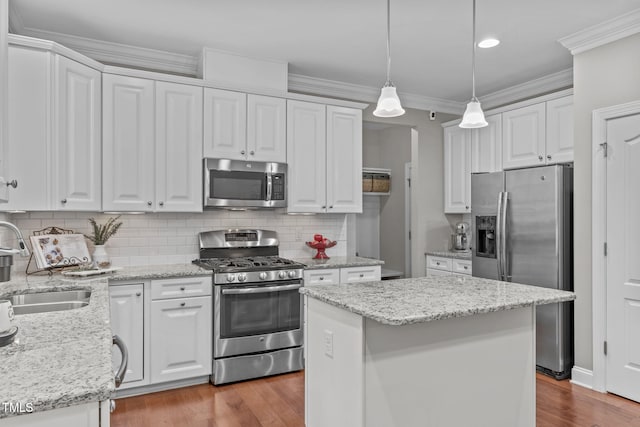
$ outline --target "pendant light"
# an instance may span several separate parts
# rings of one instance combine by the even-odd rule
[[[373,113],[374,116],[381,117],[395,117],[403,115],[405,111],[402,107],[394,85],[390,79],[391,57],[390,50],[390,0],[387,0],[387,79],[381,90],[376,109]]]
[[[480,103],[475,94],[475,62],[476,40],[476,0],[473,0],[473,30],[472,71],[472,97],[470,102],[468,103],[459,127],[464,128],[479,128],[487,126],[488,124],[485,119]]]

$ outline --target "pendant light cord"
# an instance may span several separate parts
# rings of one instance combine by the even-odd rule
[[[475,65],[476,43],[476,0],[473,0],[473,22],[472,29],[473,27],[472,42],[473,49],[472,52],[472,101],[477,101],[475,93]]]
[[[387,80],[385,86],[389,86],[392,85],[390,78],[391,61],[390,28],[390,0],[387,0]]]

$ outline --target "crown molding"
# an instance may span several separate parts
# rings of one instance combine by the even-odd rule
[[[552,92],[571,87],[573,86],[573,69],[569,68],[552,74],[494,92],[480,97],[481,102],[484,109],[488,109],[511,103],[528,98],[534,97],[546,93]]]
[[[590,27],[560,39],[558,41],[574,55],[587,51],[592,49],[618,40],[640,32],[640,8],[628,13],[601,23]]]
[[[368,102],[376,102],[379,96],[380,88],[373,87],[331,80],[312,77],[290,73],[288,86],[291,91],[358,100]],[[444,113],[461,114],[464,112],[465,105],[460,102],[400,92],[398,94],[404,107],[436,111]]]
[[[29,36],[53,41],[98,61],[109,64],[119,64],[137,68],[161,71],[182,75],[195,76],[197,71],[198,57],[187,55],[103,41],[65,34],[25,27],[21,34]]]

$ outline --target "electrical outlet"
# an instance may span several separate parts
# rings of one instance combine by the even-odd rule
[[[324,333],[324,351],[325,355],[331,358],[333,358],[333,332],[329,331],[330,330],[325,330]]]

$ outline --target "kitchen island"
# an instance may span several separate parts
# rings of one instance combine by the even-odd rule
[[[449,276],[337,285],[313,285],[300,290],[305,296],[305,414],[307,427],[335,426],[398,427],[452,426],[535,427],[535,305],[574,300],[574,293],[470,277]]]

